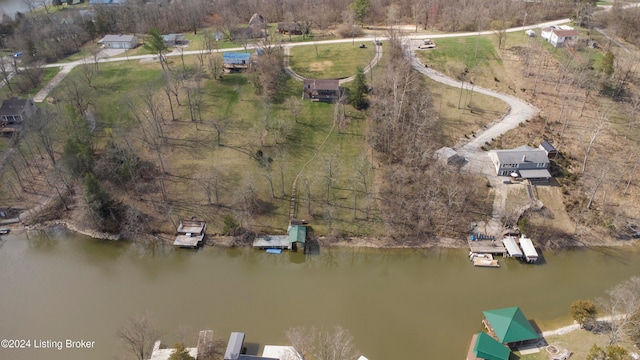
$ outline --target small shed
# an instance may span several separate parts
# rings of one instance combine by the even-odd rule
[[[306,242],[306,227],[301,225],[290,225],[288,230],[289,238],[289,242],[291,243],[292,249],[299,247],[303,250]]]
[[[449,147],[443,147],[434,152],[433,158],[437,160],[446,165],[449,165],[461,167],[467,162],[465,158],[457,153],[455,150]]]
[[[554,159],[556,158],[558,154],[558,150],[552,145],[547,141],[542,141],[539,146],[539,149],[544,150],[547,155],[549,159]]]
[[[240,332],[232,332],[229,339],[226,350],[225,351],[224,360],[237,360],[241,353],[242,353],[245,334]]]
[[[483,323],[488,330],[490,334],[494,334],[498,341],[504,344],[516,344],[531,340],[538,339],[540,336],[533,328],[518,306],[493,310],[483,311],[484,316]]]
[[[107,35],[97,43],[103,44],[105,48],[122,49],[131,49],[137,47],[139,43],[139,41],[137,37],[133,35],[124,35],[121,34],[117,35]]]

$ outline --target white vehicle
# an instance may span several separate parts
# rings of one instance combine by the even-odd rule
[[[430,39],[425,39],[422,44],[421,43],[418,47],[418,49],[431,49],[436,48],[436,44]]]

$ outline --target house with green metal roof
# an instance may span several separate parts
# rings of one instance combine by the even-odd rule
[[[495,335],[498,341],[504,344],[511,345],[530,340],[538,339],[540,336],[533,328],[518,306],[494,310],[483,311],[484,317],[483,323],[491,335]]]
[[[496,340],[485,332],[480,332],[473,335],[466,360],[476,360],[480,359],[491,360],[508,360],[511,352],[507,347]]]

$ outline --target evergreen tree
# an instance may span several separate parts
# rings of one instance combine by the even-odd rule
[[[366,108],[367,102],[366,98],[367,90],[366,77],[364,71],[362,67],[357,67],[356,74],[354,82],[355,86],[353,91],[351,95],[351,104],[355,107],[360,110]]]
[[[371,5],[370,0],[354,0],[354,2],[350,4],[350,8],[354,13],[355,17],[357,21],[361,26],[364,24],[364,20],[367,15],[368,15],[370,6]]]
[[[608,51],[605,55],[603,59],[602,70],[605,74],[611,76],[614,72],[614,64],[615,58],[614,54],[610,51]]]

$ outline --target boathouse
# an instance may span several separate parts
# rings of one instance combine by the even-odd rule
[[[538,254],[530,238],[528,238],[523,234],[520,238],[519,240],[520,246],[522,249],[524,254],[524,258],[527,262],[531,263],[535,263],[536,262],[538,258]]]
[[[523,254],[517,242],[515,237],[511,236],[505,236],[502,241],[506,249],[509,256],[511,257],[518,258],[522,258]]]
[[[491,360],[508,360],[511,352],[510,349],[493,338],[485,332],[480,332],[473,335],[466,360],[478,360],[482,359]]]
[[[519,307],[511,307],[493,310],[483,311],[484,316],[483,323],[489,334],[496,338],[499,342],[508,346],[515,346],[528,341],[538,339],[540,336],[533,328],[522,312]]]
[[[224,360],[236,360],[243,351],[243,346],[244,342],[245,334],[240,332],[231,332],[229,340],[225,351]]]
[[[181,220],[178,227],[177,232],[178,233],[174,242],[174,246],[182,247],[187,248],[196,248],[202,244],[205,236],[206,228],[206,222],[201,220],[197,220],[195,217],[190,220]]]

